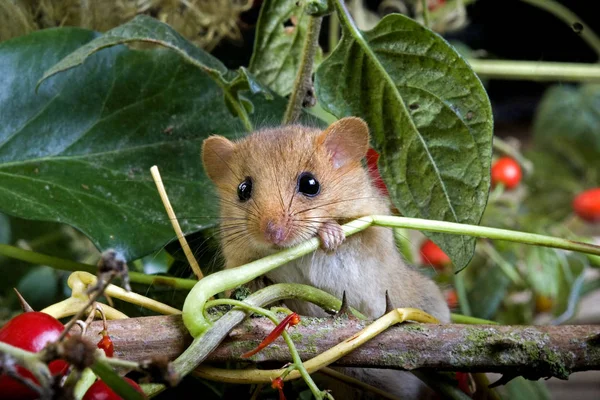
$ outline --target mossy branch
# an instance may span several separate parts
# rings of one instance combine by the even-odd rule
[[[589,370],[600,370],[600,326],[531,326],[467,325],[449,324],[445,325],[403,324],[391,328],[337,361],[336,366],[380,367],[410,370],[419,368],[447,371],[494,372],[510,375],[521,375],[531,379],[545,378],[550,376],[565,379],[573,372]],[[140,361],[151,355],[163,355],[173,359],[186,349],[191,340],[179,316],[159,316],[109,321],[109,329],[119,357]],[[320,318],[302,317],[302,322],[294,328],[291,335],[302,359],[309,359],[323,352],[367,326],[371,322],[345,318]],[[207,358],[206,362],[242,361],[240,355],[256,346],[273,328],[272,322],[265,318],[245,319]],[[254,357],[260,362],[274,362],[284,364],[290,360],[289,350],[281,338]],[[94,322],[86,334],[95,339],[102,328],[102,322]],[[210,375],[211,369],[203,366],[203,375]],[[148,330],[152,330],[153,334],[147,335]]]

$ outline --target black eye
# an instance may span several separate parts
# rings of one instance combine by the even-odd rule
[[[320,190],[320,184],[312,174],[308,172],[302,172],[298,178],[298,192],[303,194],[309,197],[313,197],[319,194]]]
[[[250,199],[252,191],[252,180],[250,177],[246,177],[244,181],[243,181],[239,184],[237,192],[239,200],[243,202],[244,202]]]

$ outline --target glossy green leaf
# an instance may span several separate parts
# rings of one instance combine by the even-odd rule
[[[101,249],[112,247],[123,251],[130,260],[151,253],[175,237],[149,173],[151,165],[158,165],[168,193],[184,230],[190,232],[214,224],[216,220],[216,199],[212,187],[203,173],[199,153],[202,140],[212,133],[235,137],[245,130],[243,124],[228,111],[223,100],[224,90],[214,79],[171,51],[163,49],[139,51],[117,45],[91,55],[83,65],[50,77],[35,91],[36,84],[44,72],[75,50],[98,37],[96,33],[78,29],[65,28],[41,31],[0,44],[0,156],[0,211],[24,218],[67,223],[82,231]],[[246,92],[255,109],[252,117],[259,121],[280,119],[286,104],[280,99],[271,100]]]
[[[285,96],[291,93],[296,74],[299,68],[301,56],[307,33],[307,29],[310,16],[304,12],[304,6],[296,0],[264,0],[257,24],[253,54],[250,63],[249,69],[256,77],[260,81],[279,94]]]
[[[224,99],[234,115],[246,118],[243,108],[245,101],[239,95],[240,90],[250,89],[253,93],[263,92],[267,98],[272,99],[271,94],[263,89],[256,80],[250,79],[245,69],[241,68],[237,73],[228,70],[219,60],[197,47],[182,36],[170,26],[148,16],[144,15],[138,15],[132,20],[107,32],[101,36],[91,41],[65,57],[45,72],[38,84],[42,84],[44,80],[58,73],[83,64],[88,57],[105,48],[132,42],[143,42],[161,45],[174,51],[186,61],[213,77],[224,93]],[[251,130],[251,126],[246,126],[247,130]]]
[[[371,128],[373,146],[380,152],[379,167],[395,205],[405,216],[478,224],[486,204],[489,188],[489,169],[491,157],[492,117],[489,101],[481,83],[464,59],[442,38],[414,21],[401,15],[387,15],[372,31],[360,32],[345,13],[338,12],[343,30],[342,39],[334,51],[317,70],[315,86],[319,100],[325,109],[338,117],[354,115],[364,118]],[[451,258],[455,267],[459,270],[468,263],[474,252],[475,238],[439,234],[428,234]]]

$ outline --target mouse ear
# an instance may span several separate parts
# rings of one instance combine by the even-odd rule
[[[230,170],[229,163],[234,151],[234,145],[231,141],[224,137],[215,135],[209,137],[203,141],[202,150],[202,159],[205,171],[208,177],[215,183],[221,181]]]
[[[331,155],[333,163],[335,168],[339,168],[350,162],[358,162],[366,155],[369,145],[369,130],[366,122],[359,118],[355,117],[345,117],[333,123],[317,137],[317,144],[326,146]]]

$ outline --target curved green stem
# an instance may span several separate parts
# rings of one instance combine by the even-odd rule
[[[572,27],[576,23],[580,24],[581,28],[579,32],[581,37],[596,53],[600,59],[600,38],[594,32],[589,25],[585,24],[578,16],[566,7],[556,1],[550,0],[520,0],[529,4],[544,10],[552,14]]]
[[[44,265],[61,270],[70,271],[84,271],[94,274],[98,271],[96,266],[57,257],[47,255],[5,244],[0,244],[0,255],[2,255],[38,265]],[[136,272],[129,272],[130,281],[137,283],[151,285],[155,284],[168,286],[175,289],[180,289],[189,290],[199,281],[193,280],[160,276],[154,276]]]
[[[191,345],[173,362],[174,371],[181,376],[185,376],[195,369],[220,343],[226,337],[230,330],[246,317],[246,312],[239,310],[232,310],[216,321],[204,334],[195,338]],[[341,306],[341,301],[334,296],[311,286],[299,284],[275,284],[260,290],[247,297],[244,302],[252,306],[263,306],[286,299],[296,299],[310,302],[319,306],[324,309],[337,311]],[[201,282],[215,275],[215,273],[204,278]],[[154,387],[155,394],[161,387]],[[355,313],[360,317],[365,318],[361,314]],[[202,313],[199,308],[197,312]]]
[[[197,338],[210,327],[210,322],[205,319],[202,311],[207,300],[216,294],[246,283],[286,263],[316,250],[319,246],[319,239],[315,237],[294,247],[247,264],[242,267],[224,270],[207,276],[196,284],[186,298],[183,308],[183,321],[192,336]],[[343,226],[344,234],[348,236],[365,229],[371,225],[372,219],[367,217],[353,221]]]
[[[197,283],[187,296],[183,308],[183,321],[193,337],[198,337],[210,327],[210,323],[204,316],[202,311],[207,300],[216,294],[246,283],[288,262],[305,255],[317,249],[319,245],[319,238],[312,238],[304,243],[237,268],[221,271],[208,276]],[[492,239],[496,239],[570,250],[585,253],[600,255],[600,246],[553,237],[516,231],[441,221],[402,217],[379,215],[356,219],[342,226],[345,235],[349,236],[365,229],[372,225],[400,228],[416,229],[434,232],[458,234]],[[462,309],[466,315],[468,310]]]
[[[469,58],[468,62],[477,75],[483,78],[514,80],[547,81],[576,82],[600,82],[600,66],[596,64],[568,63],[552,62],[526,61],[484,60]]]
[[[461,311],[464,315],[470,316],[472,313],[465,285],[464,278],[464,274],[456,273],[453,277],[454,283],[454,287],[456,291],[458,299],[459,306]]]
[[[312,379],[304,367],[304,366],[297,350],[294,344],[286,330],[282,330],[282,336],[290,351],[295,369],[297,369],[313,394],[318,400],[320,400],[324,398],[323,394]],[[206,308],[218,305],[225,304],[234,306],[268,318],[277,326],[280,322],[275,313],[260,307],[253,306],[245,302],[231,299],[218,299],[206,303]]]

